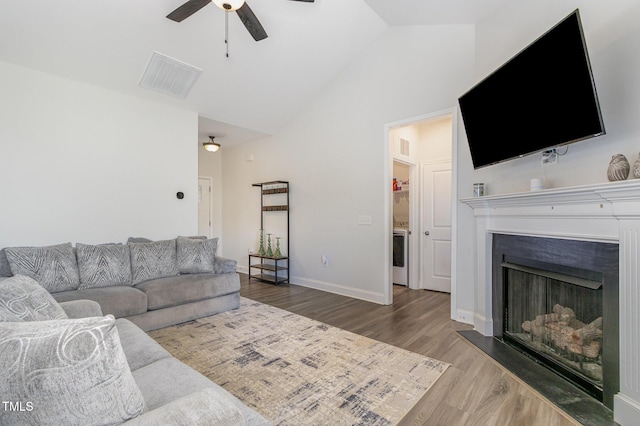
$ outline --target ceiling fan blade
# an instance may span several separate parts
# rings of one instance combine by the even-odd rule
[[[255,41],[259,41],[264,39],[268,37],[266,32],[257,18],[246,2],[241,7],[235,11]]]
[[[190,0],[185,3],[166,16],[169,19],[174,21],[179,22],[189,17],[198,11],[211,2],[211,0]]]

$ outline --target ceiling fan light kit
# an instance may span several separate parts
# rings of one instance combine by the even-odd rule
[[[242,0],[212,0],[214,4],[215,4],[222,9],[226,11],[235,11],[242,7],[246,1]]]
[[[227,12],[235,11],[244,25],[255,41],[259,41],[268,37],[266,32],[260,22],[247,3],[243,0],[189,0],[167,15],[167,18],[176,22],[180,22],[192,15],[207,5],[212,2],[222,9]],[[315,0],[292,0],[295,1],[313,3]]]

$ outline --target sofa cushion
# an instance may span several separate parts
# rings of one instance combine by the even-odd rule
[[[196,426],[241,426],[246,425],[242,412],[223,394],[217,388],[206,388],[187,395],[148,412],[127,422],[126,426],[183,425]]]
[[[0,394],[5,401],[33,402],[32,411],[0,410],[0,424],[57,424],[71,425],[116,424],[140,415],[145,407],[143,396],[132,375],[123,352],[113,316],[78,319],[5,323],[0,323],[0,370],[4,376],[0,383]]]
[[[148,409],[153,410],[189,394],[209,388],[214,388],[232,402],[242,413],[247,425],[269,425],[270,423],[251,408],[245,405],[233,395],[201,374],[174,358],[166,358],[134,371],[133,375],[144,397]]]
[[[210,239],[198,239],[178,236],[177,239],[177,259],[178,269],[181,274],[196,273],[210,273],[214,272],[214,260],[217,248],[218,238]]]
[[[131,256],[132,278],[133,284],[137,284],[152,279],[178,275],[176,239],[144,243],[128,243],[130,248]]]
[[[209,387],[213,384],[209,379],[192,369],[175,358],[171,357],[162,359],[131,372],[145,400],[146,406],[148,410],[152,410],[172,401],[196,391]]]
[[[85,299],[92,300],[99,303],[102,310],[103,314],[111,314],[118,318],[142,313],[147,311],[147,297],[144,292],[132,287],[122,286],[116,286],[114,287],[104,287],[56,293],[52,295],[58,302],[62,302]]]
[[[232,274],[191,274],[153,280],[139,284],[135,287],[144,292],[147,297],[147,306],[148,310],[154,310],[183,304],[202,300],[218,296],[229,294],[240,290],[240,284],[238,275],[234,273]]]
[[[31,321],[62,319],[66,319],[67,315],[63,309],[49,293],[40,285],[36,281],[29,277],[21,275],[16,275],[0,282],[0,321],[6,320]]]
[[[13,275],[7,258],[6,255],[4,247],[3,249],[0,249],[0,277],[9,277]]]
[[[220,274],[227,273],[231,273],[236,272],[237,265],[237,261],[232,259],[223,258],[223,257],[216,256],[214,262],[214,273]]]
[[[103,316],[102,310],[99,304],[93,300],[83,299],[78,300],[72,300],[64,302],[59,303],[64,310],[68,318],[81,318],[90,317]]]
[[[80,243],[76,243],[77,255],[77,259],[80,281],[79,289],[124,285],[132,285],[130,250],[127,245],[119,244],[88,245]]]
[[[122,318],[116,320],[116,325],[120,337],[120,341],[130,368],[133,371],[162,359],[171,357],[170,353],[138,327],[129,320]]]
[[[79,286],[79,277],[76,259],[71,243],[66,243],[52,246],[36,247],[8,247],[4,249],[13,275],[19,274],[28,276],[34,279],[48,291],[51,293],[75,289]]]

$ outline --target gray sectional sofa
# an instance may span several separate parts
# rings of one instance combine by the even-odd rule
[[[147,331],[238,308],[240,284],[238,275],[235,271],[236,261],[216,256],[217,239],[207,239],[203,237],[178,237],[172,240],[154,241],[143,238],[130,238],[126,244],[109,244],[91,245],[79,243],[74,247],[69,243],[43,247],[11,247],[0,250],[0,277],[7,277],[18,274],[29,276],[37,281],[59,302],[88,299],[99,303],[103,313],[112,315],[116,318],[125,318]]]
[[[13,425],[31,424],[46,425],[109,425],[113,424],[148,425],[270,425],[266,419],[204,376],[177,360],[132,322],[124,318],[116,319],[111,315],[103,315],[99,303],[88,300],[77,300],[59,303],[31,277],[16,275],[0,281],[0,389],[3,401],[0,411],[0,424]]]

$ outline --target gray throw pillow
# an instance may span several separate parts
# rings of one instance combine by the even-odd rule
[[[153,240],[143,237],[129,237],[127,241],[127,243],[146,243],[153,242]]]
[[[79,282],[79,277],[76,259],[71,243],[66,243],[57,245],[40,247],[11,247],[5,248],[6,255],[13,275],[25,275],[34,279],[48,291],[52,293],[77,289]]]
[[[210,239],[204,239],[184,237],[179,236],[177,239],[177,261],[179,272],[183,274],[188,273],[210,273],[214,272],[214,262],[217,246],[218,238]]]
[[[79,289],[83,289],[112,286],[132,285],[130,250],[127,245],[117,244],[89,245],[76,243],[77,257],[80,281]]]
[[[146,281],[153,279],[178,275],[177,260],[176,239],[144,243],[127,243],[130,249],[132,274],[132,281],[134,285]]]
[[[8,260],[6,256],[5,249],[0,249],[0,277],[8,277],[12,276],[11,270],[10,267]]]
[[[67,316],[64,310],[58,303],[44,288],[31,278],[23,275],[17,275],[0,282],[0,321],[35,321],[61,319],[66,319]]]
[[[0,424],[94,425],[99,424],[118,424],[142,414],[144,407],[144,399],[131,373],[122,348],[113,316],[31,322],[0,322],[0,369],[4,378],[0,381],[0,394],[5,401],[20,401],[28,408],[24,410],[0,410]]]

